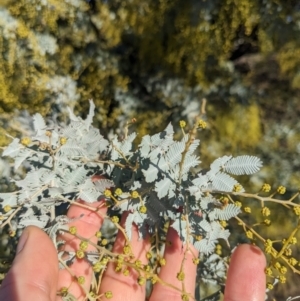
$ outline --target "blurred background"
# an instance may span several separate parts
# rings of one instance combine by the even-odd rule
[[[265,181],[275,189],[281,184],[287,187],[287,197],[298,191],[300,186],[300,2],[295,0],[89,0],[0,0],[0,146],[6,146],[11,140],[6,134],[22,137],[29,131],[29,115],[38,112],[59,122],[68,120],[68,105],[78,114],[86,116],[89,104],[88,99],[93,99],[96,105],[95,125],[106,136],[115,131],[122,134],[121,129],[127,121],[135,117],[137,121],[132,129],[138,132],[137,144],[143,135],[163,130],[170,121],[176,126],[180,120],[186,120],[190,126],[201,110],[201,105],[206,98],[205,115],[208,130],[200,132],[201,146],[199,150],[203,168],[208,168],[211,162],[219,156],[248,154],[260,157],[264,163],[263,169],[257,174],[243,182],[247,189],[257,192]],[[283,236],[296,226],[293,218],[279,206],[275,216],[281,226],[273,228],[268,235]],[[22,171],[13,171],[8,161],[0,158],[0,192],[15,189],[8,177],[21,175]],[[296,276],[275,293],[277,301],[300,293]],[[2,239],[2,248],[7,249],[7,241]]]

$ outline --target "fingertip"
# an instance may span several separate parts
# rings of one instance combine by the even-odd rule
[[[248,244],[244,244],[237,247],[232,256],[231,259],[227,277],[224,299],[224,301],[236,301],[241,300],[248,301],[262,301],[265,299],[266,279],[265,272],[264,272],[266,265],[266,259],[262,251],[258,247]]]
[[[198,257],[199,253],[190,243],[188,251],[185,246],[174,228],[170,227],[167,234],[166,241],[166,245],[164,253],[164,258],[166,261],[166,265],[162,266],[160,270],[159,276],[163,282],[171,284],[178,288],[181,288],[183,284],[182,281],[178,280],[177,276],[183,266],[182,270],[185,275],[184,279],[184,283],[185,291],[193,296],[195,291],[197,267],[195,263],[194,265],[193,259]],[[168,299],[172,299],[173,301],[182,300],[181,292],[172,288],[159,283],[154,286],[150,300],[152,301]]]
[[[100,230],[105,216],[106,216],[107,208],[104,204],[104,200],[92,203],[88,203],[78,199],[78,204],[71,205],[66,216],[74,220],[68,224],[69,227],[73,226],[76,227],[76,233],[86,239],[90,242],[85,252],[95,252],[95,244],[97,244],[98,240],[95,233]],[[68,269],[63,269],[59,271],[58,282],[58,289],[65,287],[69,288],[69,293],[73,295],[77,300],[81,299],[86,296],[86,291],[88,291],[92,280],[93,274],[91,264],[85,259],[81,259],[75,258],[75,259],[71,266],[69,267],[72,272],[72,275]],[[81,240],[77,237],[68,233],[60,234],[59,238],[65,241],[64,246],[60,249],[69,252],[76,252],[79,248]],[[77,277],[82,276],[85,278],[85,282],[81,286],[73,275]]]
[[[28,226],[23,232],[20,238],[17,250],[17,254],[14,260],[11,268],[4,280],[1,287],[0,294],[0,300],[9,300],[20,301],[25,299],[28,300],[35,300],[46,301],[55,299],[58,275],[57,252],[52,242],[44,231],[34,226]]]
[[[126,276],[122,273],[115,271],[116,264],[112,262],[108,264],[108,265],[103,277],[100,289],[100,295],[108,291],[112,291],[113,295],[112,300],[116,301],[145,300],[146,290],[146,286],[138,284],[138,279],[141,274],[136,269],[132,268],[128,265],[127,268],[129,272],[129,276]],[[146,254],[150,249],[151,245],[149,235],[143,239],[140,240],[138,228],[135,224],[132,224],[131,229],[130,249],[134,255],[134,261],[139,260],[144,265],[148,265],[148,261]],[[113,248],[113,253],[123,254],[124,247],[127,243],[123,231],[118,231],[118,233]],[[125,229],[125,222],[129,213],[127,212],[123,214],[121,221],[121,226]],[[123,270],[126,269],[126,265],[124,265]]]

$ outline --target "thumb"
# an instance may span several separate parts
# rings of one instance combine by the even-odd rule
[[[11,268],[3,281],[0,291],[0,300],[15,301],[23,301],[27,300],[36,301],[54,301],[56,297],[58,270],[57,252],[51,240],[44,231],[36,227],[30,226],[24,230],[20,238],[17,249],[17,254],[14,260]]]

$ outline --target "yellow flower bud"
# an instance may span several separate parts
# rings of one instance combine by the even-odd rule
[[[242,186],[239,184],[235,184],[233,188],[233,192],[238,192],[242,191]]]
[[[138,284],[142,286],[143,285],[145,284],[146,280],[144,277],[139,277],[138,280]]]
[[[79,276],[77,279],[78,283],[82,285],[85,283],[85,277],[83,276]]]
[[[183,128],[186,126],[186,122],[183,120],[182,119],[179,123],[180,127]]]
[[[136,191],[132,191],[131,195],[133,199],[134,198],[138,198],[139,197],[139,193]]]
[[[198,127],[204,129],[208,126],[207,125],[205,121],[203,120],[199,120],[198,123]]]
[[[280,194],[284,194],[286,192],[286,188],[284,186],[280,186],[277,188],[277,192]]]
[[[147,207],[143,205],[139,208],[139,212],[143,213],[144,215],[147,211]]]
[[[244,210],[246,213],[251,213],[251,208],[249,207],[245,207]]]
[[[263,207],[261,211],[261,212],[263,216],[268,217],[270,214],[270,209],[267,207]]]
[[[11,206],[10,205],[6,205],[6,207],[5,205],[3,209],[5,213],[7,213],[12,210]]]
[[[122,194],[123,193],[121,189],[119,188],[118,187],[115,191],[115,195],[118,196]]]
[[[166,259],[164,258],[160,258],[159,262],[161,266],[165,266],[166,264]]]
[[[29,137],[25,137],[21,139],[21,144],[25,146],[27,146],[31,143],[31,139]]]
[[[112,216],[111,219],[112,222],[117,224],[119,222],[119,218],[116,216]]]
[[[60,144],[62,145],[66,144],[67,140],[67,138],[65,137],[60,137]]]
[[[111,299],[113,296],[112,292],[110,291],[105,292],[104,294],[107,299]]]
[[[183,281],[185,277],[185,275],[183,271],[182,271],[178,273],[177,274],[177,278],[179,281]]]
[[[265,185],[264,183],[261,190],[264,192],[270,192],[271,188],[271,186],[270,185],[265,183]]]
[[[80,259],[84,258],[85,254],[84,251],[80,250],[77,250],[76,253],[76,257]]]
[[[110,197],[112,194],[110,190],[108,189],[107,188],[104,192],[105,197]]]
[[[108,240],[106,239],[102,239],[101,241],[101,245],[105,246],[106,245],[108,244]]]
[[[88,245],[88,241],[81,241],[79,245],[79,248],[83,251],[85,251],[87,249]]]

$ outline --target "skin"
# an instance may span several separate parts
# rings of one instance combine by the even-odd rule
[[[0,300],[15,301],[59,301],[63,299],[55,294],[62,287],[68,287],[71,293],[80,300],[84,300],[85,293],[66,270],[58,270],[58,263],[57,252],[52,242],[44,232],[36,227],[30,226],[25,229],[19,241],[17,253],[11,268],[3,282],[0,291]],[[224,301],[263,301],[265,297],[265,290],[266,284],[264,270],[266,263],[265,258],[261,250],[256,247],[248,245],[239,245],[233,254],[231,260],[227,278]],[[109,265],[103,278],[99,293],[113,291],[113,301],[135,301],[145,300],[145,286],[137,285],[137,273],[132,273],[127,277],[113,270],[113,266]],[[179,270],[184,255],[179,237],[175,231],[171,229],[167,235],[167,241],[173,242],[166,246],[164,257],[167,263],[160,271],[160,276],[163,280],[180,288],[182,283],[177,280],[176,275]],[[83,217],[70,224],[76,226],[78,234],[85,237],[91,237],[92,241],[96,242],[95,234],[101,226],[106,209],[101,209],[96,213],[74,205],[68,211],[68,217],[74,218],[84,213]],[[182,301],[180,292],[157,283],[155,285],[149,301],[169,300],[176,301]],[[185,288],[187,292],[193,293],[195,289],[196,267],[192,262],[193,255],[189,251],[184,262],[185,280]],[[136,228],[133,225],[132,234],[132,241],[133,251],[137,258],[146,263],[146,253],[150,247],[150,241],[139,240]],[[86,279],[84,287],[88,290],[92,279],[92,272],[88,263],[84,260],[76,260],[72,266],[73,273],[77,276],[83,275]],[[67,235],[63,235],[67,242],[65,249],[70,250],[76,250],[79,244],[79,240]],[[121,249],[123,245],[123,236],[118,234],[114,247],[114,252],[122,253]],[[92,205],[96,207],[100,205],[99,202]],[[192,249],[193,253],[197,255],[197,251]],[[89,251],[94,249],[89,245]],[[104,296],[101,300],[108,300]]]

